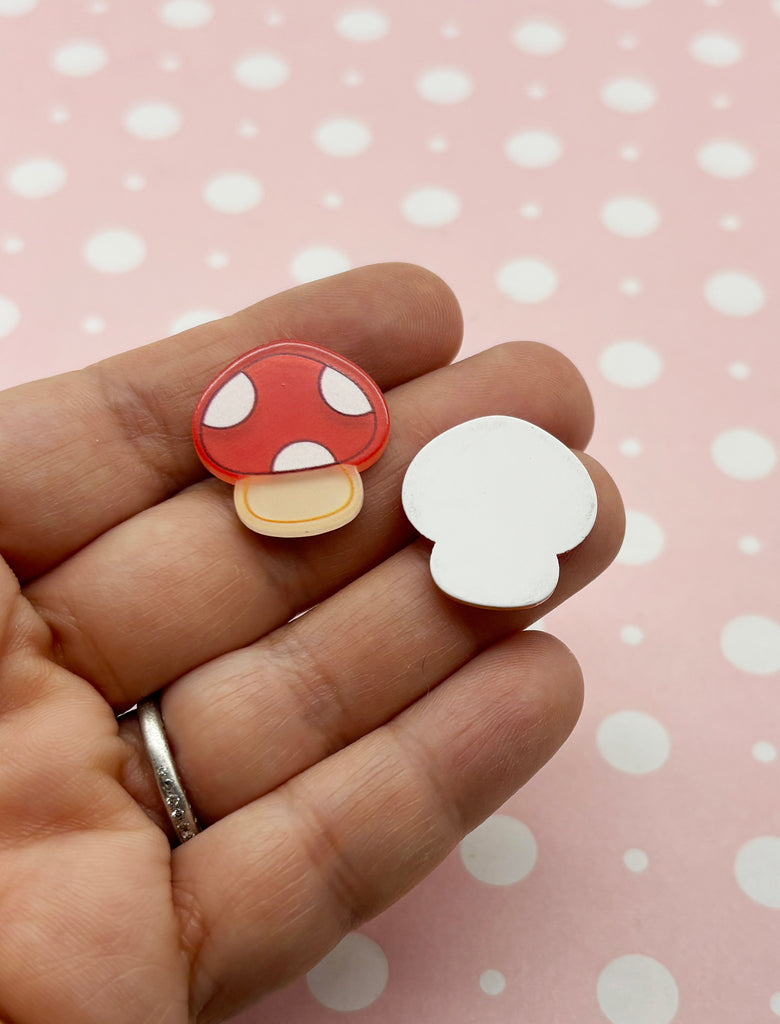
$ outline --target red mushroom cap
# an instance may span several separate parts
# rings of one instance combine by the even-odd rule
[[[193,437],[197,454],[210,473],[230,483],[243,477],[301,470],[332,464],[351,464],[361,472],[378,459],[387,444],[390,418],[380,389],[364,371],[342,356],[306,342],[278,342],[252,350],[229,365],[206,389],[197,403],[193,418]]]

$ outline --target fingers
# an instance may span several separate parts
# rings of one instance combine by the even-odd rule
[[[463,606],[443,595],[432,582],[429,570],[429,545],[418,541],[303,616],[255,644],[196,669],[166,689],[161,702],[167,733],[188,791],[201,821],[212,822],[242,807],[378,727],[433,688],[491,644],[520,629],[588,583],[612,561],[622,539],[622,507],[614,484],[597,462],[587,460],[598,491],[599,519],[588,538],[565,562],[557,591],[542,607],[511,612],[497,612]],[[159,807],[154,781],[134,719],[121,727],[134,752],[125,783],[137,800],[153,811]]]
[[[91,680],[115,707],[126,707],[190,669],[227,651],[244,646],[321,600],[406,544],[413,534],[400,506],[401,480],[409,461],[429,439],[455,423],[487,413],[504,413],[531,419],[573,447],[586,444],[592,425],[592,405],[586,385],[572,364],[556,351],[529,342],[498,347],[400,386],[387,395],[392,424],[390,445],[381,460],[364,475],[366,503],[359,517],[346,528],[317,538],[295,541],[263,539],[242,527],[234,514],[229,486],[205,480],[116,528],[28,587],[26,592],[54,631],[63,664]]]
[[[274,340],[298,338],[318,343],[357,361],[384,390],[449,362],[458,350],[462,321],[456,300],[445,284],[424,269],[399,263],[367,267],[289,290],[224,319],[102,362],[85,370],[18,387],[0,396],[0,464],[3,468],[3,516],[0,525],[0,550],[22,580],[37,576],[113,526],[205,476],[191,444],[190,422],[195,401],[214,375],[241,353]]]
[[[218,823],[174,852],[172,864],[174,892],[194,981],[194,1008],[203,1022],[220,1019],[311,966],[348,931],[383,909],[424,877],[462,837],[504,801],[545,763],[572,729],[581,705],[581,675],[568,649],[544,634],[532,632],[515,636],[490,649],[394,720],[258,801]]]
[[[21,596],[10,571],[0,561],[0,606],[9,608],[4,644],[0,641],[0,973],[0,1021],[101,1022],[125,1019],[162,1022],[161,1007],[168,1009],[167,1021],[186,1019],[186,966],[182,961],[170,891],[170,850],[164,838],[117,781],[125,751],[110,710],[91,687],[50,663],[45,628]]]

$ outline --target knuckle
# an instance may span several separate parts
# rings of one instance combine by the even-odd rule
[[[533,381],[539,407],[545,410],[550,426],[543,425],[573,447],[584,448],[591,436],[594,424],[594,408],[591,393],[583,374],[571,359],[561,351],[545,343],[534,341],[509,341],[487,351],[497,380],[515,382],[518,386],[523,382]]]

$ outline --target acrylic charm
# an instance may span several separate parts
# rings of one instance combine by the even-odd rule
[[[360,474],[377,460],[387,444],[390,418],[381,391],[371,378],[354,363],[321,347],[295,340],[260,347],[235,360],[206,388],[193,413],[193,438],[198,457],[213,475],[234,485],[234,503],[241,522],[257,533],[278,537],[311,536],[339,528],[354,519],[363,505],[363,489]]]
[[[434,543],[430,564],[432,576],[440,589],[460,602],[483,607],[513,609],[538,605],[553,593],[560,573],[557,555],[573,549],[588,535],[595,521],[597,508],[596,490],[582,463],[562,442],[532,423],[506,416],[488,416],[463,423],[434,438],[413,458],[403,481],[402,500],[407,517],[418,532]]]

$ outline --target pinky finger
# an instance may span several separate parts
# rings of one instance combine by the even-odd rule
[[[352,929],[384,909],[421,880],[474,828],[521,786],[553,755],[574,726],[583,700],[580,668],[566,647],[549,635],[533,631],[520,633],[492,647],[388,723],[220,822],[175,851],[173,865],[174,892],[192,970],[194,1019],[201,1024],[221,1020],[307,970]]]

